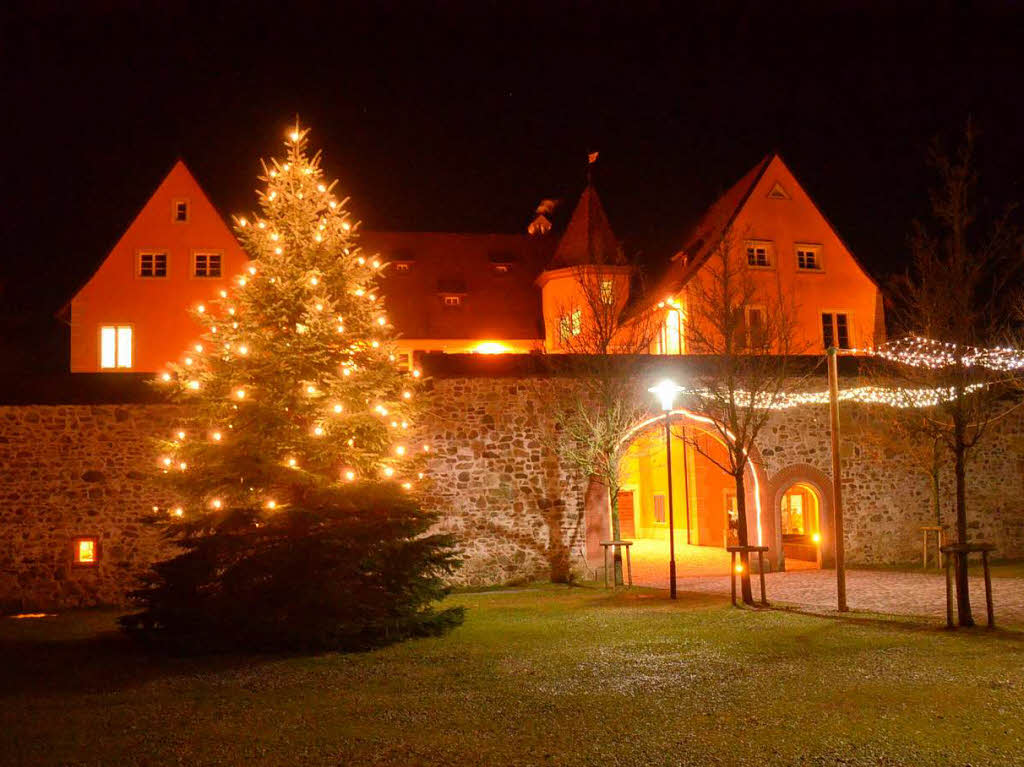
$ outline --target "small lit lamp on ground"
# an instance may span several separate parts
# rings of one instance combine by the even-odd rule
[[[674,518],[672,476],[670,418],[675,398],[684,389],[669,379],[665,379],[648,390],[656,396],[665,415],[666,458],[667,464],[667,484],[670,555],[670,598],[676,599],[676,565],[674,551]]]

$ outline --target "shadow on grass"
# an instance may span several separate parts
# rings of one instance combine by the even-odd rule
[[[10,619],[3,619],[0,628],[0,699],[21,694],[104,693],[134,688],[162,678],[199,675],[253,668],[291,656],[247,654],[225,654],[202,656],[174,656],[141,646],[114,628],[99,629],[91,633],[63,630],[88,612],[74,612],[51,619],[43,619],[25,627],[14,625]]]
[[[887,629],[910,633],[925,633],[935,635],[943,634],[976,639],[993,638],[1016,642],[1024,644],[1024,631],[1014,628],[996,627],[990,630],[982,623],[972,628],[949,629],[945,624],[926,620],[919,616],[855,612],[845,613],[816,611],[795,606],[771,604],[767,606],[744,607],[744,609],[780,612],[816,618],[858,626]]]

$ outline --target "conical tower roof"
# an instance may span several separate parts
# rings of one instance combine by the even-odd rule
[[[619,244],[614,235],[603,207],[593,185],[588,183],[582,194],[565,231],[561,237],[549,267],[553,269],[586,265],[625,265],[626,261]]]

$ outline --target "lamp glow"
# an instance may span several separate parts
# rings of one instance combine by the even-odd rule
[[[670,379],[665,379],[647,390],[656,396],[660,404],[663,411],[671,411],[673,407],[674,401],[679,392],[683,391],[683,388]]]

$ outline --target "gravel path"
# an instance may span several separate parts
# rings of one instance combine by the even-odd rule
[[[945,577],[940,574],[911,573],[884,571],[852,570],[847,572],[847,599],[851,610],[931,617],[945,621]],[[769,601],[787,603],[817,610],[834,610],[836,603],[835,570],[767,573],[766,586]],[[1024,624],[1024,578],[994,578],[992,582],[996,624]],[[730,583],[727,575],[677,578],[677,589],[682,592],[729,593]],[[971,577],[971,599],[975,620],[984,624],[985,616],[984,580],[980,577]],[[667,588],[667,577],[659,581],[647,582],[639,585]],[[754,583],[755,596],[759,595],[756,577]]]

